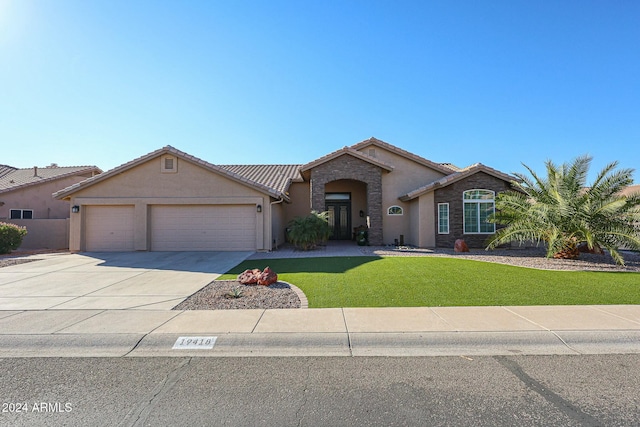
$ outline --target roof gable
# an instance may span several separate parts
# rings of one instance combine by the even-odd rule
[[[393,170],[394,167],[373,157],[367,155],[350,147],[344,147],[331,153],[330,153],[304,165],[302,165],[301,170],[302,173],[306,172],[320,165],[344,155],[349,155],[379,167],[389,172]]]
[[[99,175],[93,177],[59,191],[53,194],[54,198],[61,199],[65,198],[78,191],[84,189],[134,168],[135,167],[166,154],[171,154],[183,160],[201,167],[206,170],[216,173],[237,182],[252,188],[275,198],[283,198],[289,200],[284,192],[263,183],[257,182],[239,174],[230,168],[228,169],[221,166],[214,165],[196,157],[170,146],[167,146],[135,159]]]
[[[509,182],[513,182],[516,178],[510,175],[501,172],[480,163],[475,164],[462,169],[458,172],[453,173],[419,188],[399,197],[400,200],[405,201],[409,201],[434,190],[445,187],[479,172],[483,172],[502,180]]]
[[[373,137],[353,145],[350,148],[358,151],[363,150],[373,145],[420,164],[445,174],[450,174],[452,170],[451,168],[439,163],[434,162],[383,141]]]

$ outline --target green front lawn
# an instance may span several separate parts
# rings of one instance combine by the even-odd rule
[[[270,267],[279,274],[279,279],[294,284],[304,291],[312,308],[330,307],[466,306],[539,305],[636,304],[640,304],[640,273],[605,272],[546,271],[461,259],[426,257],[328,257],[324,258],[285,259],[244,261],[219,279],[234,279],[238,274],[246,269]]]

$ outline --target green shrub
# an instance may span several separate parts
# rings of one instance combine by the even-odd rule
[[[313,249],[320,243],[326,242],[330,234],[328,222],[328,213],[324,212],[320,213],[313,210],[309,215],[294,218],[289,224],[289,229],[288,236],[290,241],[298,248],[302,250],[309,250]]]
[[[0,222],[0,254],[5,254],[9,253],[13,250],[17,249],[22,243],[23,238],[27,233],[26,227],[18,226],[14,224]]]

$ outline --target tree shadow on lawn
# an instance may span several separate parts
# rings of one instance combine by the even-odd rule
[[[278,274],[299,273],[343,273],[368,263],[382,259],[382,257],[376,256],[366,256],[344,257],[336,257],[291,258],[248,260],[244,261],[225,273],[226,274],[235,275],[239,274],[248,269],[253,269],[258,268],[262,270],[268,266]]]

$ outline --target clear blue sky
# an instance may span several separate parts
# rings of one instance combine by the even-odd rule
[[[437,162],[451,162],[462,167],[477,161],[506,172],[523,171],[521,161],[542,172],[545,159],[563,162],[585,153],[594,155],[593,172],[609,161],[620,160],[622,167],[640,168],[640,4],[637,0],[569,1],[489,1],[227,0],[223,1],[49,0],[0,0],[0,163],[14,166],[94,164],[106,170],[168,144],[213,163],[304,163],[335,150],[373,136]],[[634,176],[640,183],[640,169]]]

